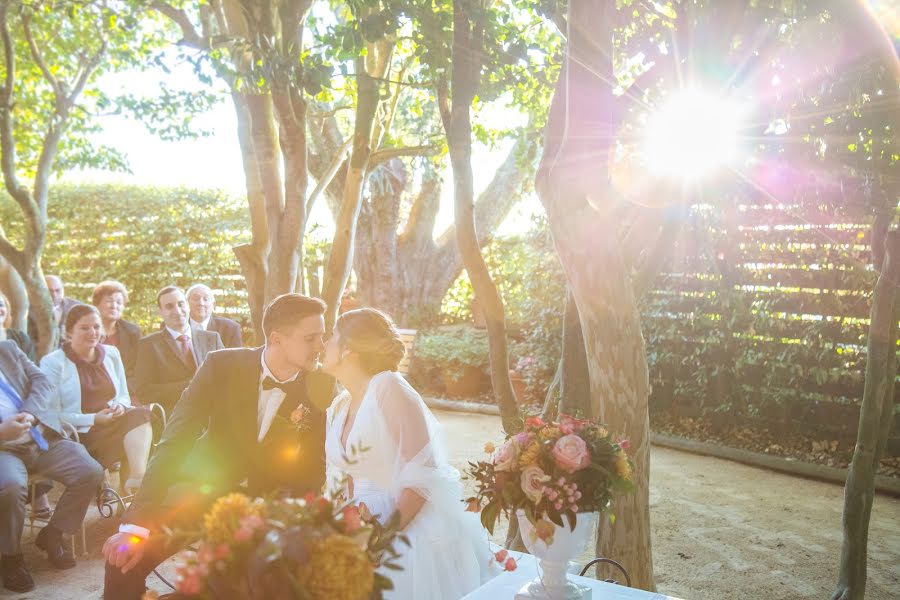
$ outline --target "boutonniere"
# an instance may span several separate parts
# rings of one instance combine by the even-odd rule
[[[310,426],[309,417],[311,410],[309,407],[302,403],[300,403],[290,414],[290,416],[288,420],[290,425],[295,431],[300,432],[308,430]]]

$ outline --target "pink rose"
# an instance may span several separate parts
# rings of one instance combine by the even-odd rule
[[[515,571],[517,567],[517,563],[513,557],[508,557],[504,565],[505,571]]]
[[[552,450],[552,455],[557,465],[566,472],[573,473],[590,465],[590,456],[585,441],[577,435],[569,434],[558,439]]]
[[[347,533],[352,533],[358,530],[362,525],[362,520],[359,508],[355,506],[349,506],[343,509],[343,519],[347,529]]]
[[[510,471],[518,464],[519,449],[518,445],[512,440],[508,440],[496,453],[493,460],[495,470],[500,471]]]
[[[523,492],[534,504],[538,503],[542,498],[545,488],[545,483],[550,480],[550,476],[546,475],[540,467],[536,465],[530,465],[522,471],[520,482]]]

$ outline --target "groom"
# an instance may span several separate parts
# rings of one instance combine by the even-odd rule
[[[324,483],[325,410],[334,396],[334,379],[316,371],[317,358],[323,349],[325,303],[320,300],[296,294],[285,294],[274,299],[265,310],[262,323],[266,346],[254,349],[228,349],[210,353],[176,405],[140,489],[124,516],[118,533],[108,538],[102,550],[106,560],[104,600],[139,600],[145,590],[145,577],[161,562],[182,548],[165,541],[163,528],[196,527],[215,499],[246,482],[248,496],[285,492],[297,497],[308,492],[319,493]],[[302,404],[309,409],[300,423],[292,422],[291,415]]]

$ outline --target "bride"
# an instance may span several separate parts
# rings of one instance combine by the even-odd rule
[[[396,370],[404,354],[404,345],[390,319],[378,310],[364,308],[344,313],[337,321],[333,335],[326,345],[322,368],[338,379],[346,390],[336,398],[327,413],[326,455],[330,484],[346,477],[346,495],[384,523],[396,510],[400,516],[400,524],[411,545],[397,543],[402,570],[388,573],[395,589],[384,596],[393,600],[435,599],[457,600],[476,588],[490,575],[491,556],[486,537],[474,513],[465,512],[458,471],[449,465],[438,422],[417,393]]]

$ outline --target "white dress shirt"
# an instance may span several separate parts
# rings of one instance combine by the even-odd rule
[[[204,321],[198,322],[192,319],[189,319],[190,327],[198,329],[208,331],[208,327],[212,316],[211,313]]]
[[[12,418],[20,412],[11,399],[4,393],[0,390],[0,421],[4,421]],[[0,382],[9,383],[9,381],[0,370]]]
[[[300,372],[285,380],[279,380],[272,374],[265,361],[265,350],[261,355],[261,373],[258,390],[259,391],[258,402],[258,442],[262,442],[272,423],[285,397],[285,392],[277,387],[267,390],[263,390],[262,384],[267,376],[279,383],[285,383],[296,380],[300,376]]]

